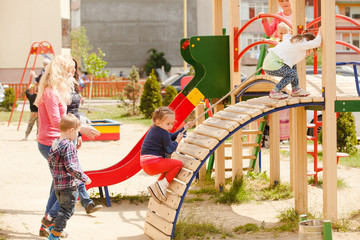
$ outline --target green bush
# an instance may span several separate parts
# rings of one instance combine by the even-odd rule
[[[177,91],[174,87],[169,85],[165,89],[165,97],[164,97],[162,105],[164,106],[168,106],[174,99],[177,95]]]
[[[147,76],[149,76],[153,69],[161,68],[163,66],[166,73],[168,73],[171,69],[171,65],[165,58],[165,53],[163,52],[157,52],[157,50],[153,48],[147,51],[147,53],[152,53],[147,61],[145,65],[145,72]]]
[[[356,133],[355,126],[354,121],[355,123],[355,119],[351,112],[340,112],[337,121],[337,150],[340,152],[345,152],[351,154],[353,154],[357,152],[357,148],[355,146],[357,143]],[[319,143],[322,144],[322,130],[319,135]]]
[[[346,152],[350,154],[356,153],[358,149],[354,146],[357,144],[357,140],[355,126],[355,119],[352,113],[350,112],[341,112],[343,113],[339,113],[339,116],[337,120],[337,145],[338,151],[342,152]]]
[[[154,71],[152,71],[146,81],[144,85],[144,90],[141,96],[140,105],[140,111],[144,114],[146,118],[151,118],[152,114],[156,108],[157,109],[160,105],[161,107],[161,102],[162,98],[160,92],[160,84],[157,80],[156,75],[155,77]]]
[[[15,101],[15,93],[13,88],[8,88],[7,90],[6,88],[4,95],[5,95],[4,98],[3,103],[2,101],[1,105],[5,110],[10,111],[12,110],[12,107]],[[16,106],[14,107],[17,107],[17,103]]]

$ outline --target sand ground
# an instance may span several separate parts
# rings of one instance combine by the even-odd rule
[[[0,203],[0,239],[45,239],[38,237],[40,222],[43,215],[48,195],[51,180],[51,176],[46,161],[38,151],[34,129],[27,141],[21,141],[24,135],[26,124],[22,124],[19,131],[15,130],[17,125],[13,123],[9,127],[3,121],[0,125],[0,188],[1,192]],[[78,203],[74,216],[69,220],[66,230],[69,234],[69,240],[95,239],[100,240],[115,240],[128,239],[137,240],[148,239],[143,232],[147,203],[131,204],[126,201],[122,201],[91,215],[87,215],[82,207]],[[274,224],[278,221],[276,216],[280,211],[294,206],[294,199],[289,200],[265,202],[255,204],[229,205],[215,204],[209,201],[192,204],[183,204],[182,215],[192,212],[200,218],[228,229],[248,223],[259,223]],[[85,142],[79,152],[79,157],[84,170],[93,170],[105,168],[121,160],[131,149],[146,131],[146,127],[135,124],[123,124],[121,128],[121,139],[117,141],[95,142]],[[338,197],[339,218],[360,209],[360,169],[348,168],[339,166],[338,176],[342,178],[349,187],[343,190],[339,190]],[[110,194],[137,195],[143,193],[147,194],[146,187],[149,183],[155,181],[156,177],[146,175],[142,171],[125,182],[109,187]],[[298,239],[298,233],[288,233],[282,234],[262,233],[247,235],[235,235],[234,239]],[[309,186],[309,208],[311,212],[322,212],[322,190],[318,188]],[[333,233],[333,239],[360,239],[360,232],[348,232],[346,233]],[[281,160],[281,175],[282,181],[289,181],[289,162],[286,158]],[[269,169],[268,155],[263,154],[263,170]],[[222,239],[220,235],[209,239]],[[88,191],[94,194],[98,189]]]

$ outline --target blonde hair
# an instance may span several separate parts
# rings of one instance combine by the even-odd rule
[[[81,121],[74,115],[70,113],[68,113],[61,118],[60,123],[60,130],[61,132],[65,132],[70,129],[72,128],[77,129],[81,126]]]
[[[152,120],[154,124],[157,121],[155,120],[159,120],[161,121],[166,118],[166,115],[175,115],[175,114],[172,110],[167,107],[159,107],[159,108],[155,110],[152,116]]]
[[[71,73],[75,66],[74,62],[70,56],[66,56],[58,55],[60,56],[55,56],[53,60],[46,66],[45,71],[43,75],[40,80],[38,94],[34,104],[37,106],[39,106],[40,101],[43,101],[42,96],[45,88],[49,87],[53,89],[56,95],[68,105],[70,104],[72,99],[71,94],[73,92],[75,79],[73,77]]]

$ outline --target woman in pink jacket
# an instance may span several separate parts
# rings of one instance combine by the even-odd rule
[[[52,144],[55,139],[59,138],[60,134],[60,128],[59,126],[61,118],[67,113],[67,107],[71,102],[75,79],[73,77],[75,70],[75,64],[73,60],[70,56],[62,56],[60,55],[55,57],[46,68],[44,73],[40,81],[37,97],[34,104],[38,106],[39,129],[37,138],[38,142],[38,147],[41,154],[48,160],[48,154]],[[52,183],[50,191],[50,195],[47,203],[45,215],[56,216],[58,209],[56,205],[57,200],[55,194],[54,188]],[[92,127],[83,124],[80,131],[91,138],[100,135],[98,131]],[[40,236],[46,236],[47,234],[45,230],[42,226],[39,232]],[[48,220],[44,217],[42,222],[44,226],[43,220]],[[48,219],[50,223],[52,219]]]

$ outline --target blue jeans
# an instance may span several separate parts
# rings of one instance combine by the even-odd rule
[[[60,204],[60,209],[59,207],[58,215],[55,220],[54,231],[61,233],[65,228],[67,222],[73,214],[75,209],[75,205],[78,197],[78,191],[76,187],[72,187],[74,188],[68,188],[61,190],[57,190],[55,191],[57,199]]]
[[[55,194],[54,188],[53,181],[52,181],[49,198],[46,207],[45,215],[48,214],[53,218],[56,218],[60,207]],[[81,204],[84,208],[93,202],[90,198],[86,190],[85,185],[86,184],[82,183],[78,186],[79,196]],[[48,157],[48,154],[51,148],[51,146],[44,145],[38,142],[38,147],[40,152],[48,162],[49,155]]]
[[[294,65],[291,69],[288,65],[284,64],[284,66],[279,69],[275,70],[264,70],[267,74],[275,76],[283,77],[279,82],[274,88],[273,91],[278,92],[279,92],[283,89],[284,89],[290,82],[293,90],[297,90],[299,87],[299,80],[298,78],[296,65]]]
[[[45,215],[48,214],[53,218],[55,218],[57,215],[59,208],[59,204],[57,200],[54,188],[54,182],[52,181],[51,185],[50,192],[46,207]],[[48,155],[51,148],[51,146],[44,145],[38,142],[38,148],[40,152],[48,162],[49,155]]]

